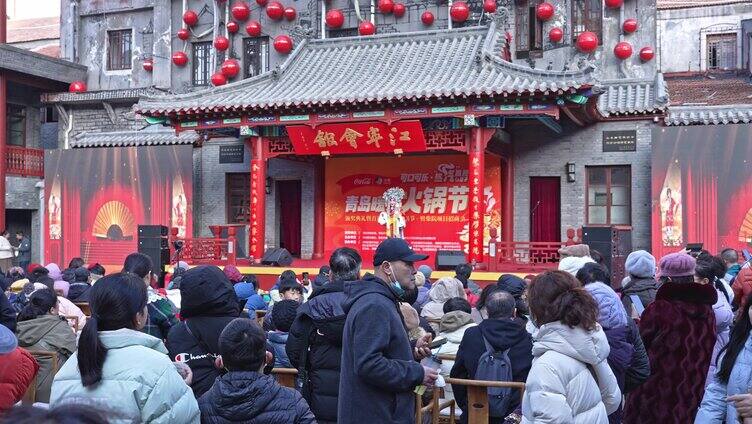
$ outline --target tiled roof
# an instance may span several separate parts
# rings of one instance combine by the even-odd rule
[[[502,39],[493,22],[489,27],[471,27],[454,30],[430,31],[303,41],[280,68],[253,78],[211,89],[188,94],[143,98],[135,108],[144,115],[161,115],[179,112],[196,113],[223,110],[241,111],[290,107],[313,107],[337,104],[361,104],[400,100],[431,99],[447,99],[457,96],[487,96],[523,93],[558,93],[593,85],[592,67],[580,70],[562,72],[534,69],[504,61],[498,55]]]
[[[156,94],[156,90],[149,88],[134,88],[132,89],[119,89],[111,90],[93,91],[82,93],[71,93],[67,92],[57,93],[47,93],[43,94],[41,99],[43,103],[96,103],[106,101],[130,101],[135,102],[141,96]]]
[[[665,119],[666,125],[691,125],[695,124],[708,125],[722,124],[743,123],[748,123],[752,122],[752,105],[748,104],[742,105],[702,106],[672,106],[668,108],[668,113]]]
[[[629,79],[601,81],[600,88],[603,92],[598,98],[598,109],[602,116],[655,113],[664,110],[668,104],[668,94],[662,74],[658,73],[654,79]]]
[[[708,7],[742,3],[752,3],[750,0],[657,0],[656,5],[657,9],[674,9],[698,7]]]
[[[11,44],[42,40],[60,39],[60,17],[47,17],[44,18],[9,20],[7,28],[7,42]]]
[[[752,82],[749,77],[724,74],[696,75],[665,76],[672,105],[710,105],[752,104]]]
[[[62,83],[68,83],[86,78],[87,67],[72,62],[52,57],[26,50],[7,44],[0,44],[0,69],[7,70],[50,80]]]
[[[166,145],[185,144],[192,144],[198,141],[200,137],[195,131],[187,131],[176,134],[173,129],[155,127],[148,127],[144,130],[138,131],[104,132],[100,133],[81,133],[75,136],[70,143],[71,147],[77,148],[90,147],[115,147],[138,146]]]

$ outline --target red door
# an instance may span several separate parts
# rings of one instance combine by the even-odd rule
[[[287,249],[291,255],[299,257],[301,252],[301,199],[302,193],[300,180],[284,180],[277,181],[276,192],[279,197],[280,217],[280,247]]]
[[[530,182],[530,242],[561,242],[560,214],[560,177],[531,177]]]

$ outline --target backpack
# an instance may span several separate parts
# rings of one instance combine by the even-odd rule
[[[495,351],[485,337],[481,335],[485,345],[485,351],[480,357],[474,377],[475,380],[502,381],[513,381],[511,363],[508,355],[509,349],[502,351]],[[490,387],[487,390],[489,401],[489,416],[494,417],[503,417],[507,415],[511,399],[512,388]]]

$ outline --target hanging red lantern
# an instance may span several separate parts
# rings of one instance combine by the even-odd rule
[[[182,51],[178,51],[173,53],[172,58],[172,62],[177,66],[181,67],[185,66],[188,62],[188,57],[186,53]]]
[[[378,8],[380,12],[384,14],[388,14],[392,12],[394,5],[394,4],[393,0],[379,0],[378,3]]]
[[[555,13],[555,9],[552,3],[544,2],[539,4],[536,8],[536,16],[539,20],[543,21],[547,21],[551,19]]]
[[[224,51],[228,49],[230,43],[228,38],[223,36],[217,36],[214,41],[213,44],[216,49],[220,51]]]
[[[256,0],[256,3],[260,6],[266,6],[266,5],[268,1],[269,0]]]
[[[564,34],[563,30],[562,29],[558,27],[553,27],[549,32],[549,40],[554,43],[558,43],[562,41]]]
[[[652,47],[645,47],[640,50],[640,51],[639,55],[642,61],[647,62],[653,59],[654,55],[654,51]]]
[[[285,35],[278,35],[274,40],[273,44],[276,51],[283,54],[287,54],[291,52],[293,48],[293,41],[289,36]]]
[[[212,74],[211,81],[214,86],[221,86],[227,84],[227,77],[226,77],[221,73],[219,72]]]
[[[450,16],[453,22],[463,22],[467,20],[469,16],[470,12],[469,6],[464,2],[458,1],[453,3],[450,9]]]
[[[634,33],[638,28],[638,21],[635,19],[631,18],[626,20],[625,20],[623,24],[623,29],[624,33]]]
[[[145,59],[142,65],[143,69],[148,72],[152,72],[153,70],[153,66],[154,64],[153,59]]]
[[[623,2],[623,0],[605,0],[605,3],[606,7],[611,8],[618,8],[622,6]]]
[[[227,59],[222,63],[221,68],[221,72],[225,77],[229,78],[233,78],[239,74],[240,69],[240,65],[238,61],[234,59]]]
[[[198,15],[195,11],[191,10],[187,10],[183,15],[183,21],[187,26],[191,27],[197,24],[199,19]]]
[[[238,23],[234,21],[231,21],[226,24],[226,25],[228,32],[229,33],[234,34],[238,32],[239,30],[239,25]]]
[[[340,28],[344,23],[344,15],[342,11],[338,9],[331,9],[326,13],[325,20],[327,25],[331,28]]]
[[[393,7],[392,13],[396,18],[400,18],[404,16],[406,12],[406,8],[404,4],[402,3],[395,3]]]
[[[627,42],[618,42],[614,48],[614,54],[618,59],[623,60],[628,59],[632,55],[633,51],[631,44]]]
[[[83,81],[73,81],[69,86],[69,92],[74,93],[82,93],[87,91],[87,87],[85,82]]]
[[[432,12],[428,11],[425,11],[421,16],[421,20],[424,25],[427,26],[431,26],[434,22],[435,18]]]
[[[261,32],[262,28],[260,22],[256,21],[250,21],[246,27],[246,31],[249,35],[253,37],[257,37],[261,35]]]
[[[274,20],[281,20],[284,15],[284,8],[281,3],[276,1],[272,1],[267,5],[266,10],[268,17]]]
[[[367,36],[372,35],[376,33],[376,28],[374,24],[369,21],[362,21],[359,25],[358,29],[361,36]]]
[[[296,18],[297,12],[296,14],[296,9],[293,7],[288,7],[284,9],[284,16],[288,21],[292,21]]]
[[[484,0],[483,4],[483,8],[484,12],[488,13],[492,13],[496,12],[497,8],[497,5],[496,0]]]
[[[190,30],[189,30],[186,28],[182,28],[177,32],[177,36],[179,39],[184,41],[189,39],[190,37]]]
[[[239,21],[244,21],[248,19],[250,15],[250,10],[247,4],[243,1],[236,3],[232,6],[231,11],[233,18]]]
[[[598,45],[598,38],[596,34],[590,31],[586,31],[578,35],[576,42],[576,46],[581,52],[588,53],[593,53],[597,49]]]

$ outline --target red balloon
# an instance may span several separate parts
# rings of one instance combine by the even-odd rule
[[[611,8],[618,8],[622,6],[623,2],[623,0],[605,0],[605,3],[606,7]]]
[[[226,76],[219,72],[216,73],[211,76],[211,81],[214,86],[220,86],[224,85],[228,82]]]
[[[631,18],[626,20],[625,20],[623,24],[623,31],[626,33],[634,33],[638,28],[638,21],[635,19]]]
[[[554,43],[558,43],[562,41],[564,34],[563,30],[559,27],[555,27],[550,30],[549,35],[549,40]]]
[[[551,19],[555,13],[555,9],[552,3],[544,2],[539,4],[536,8],[536,16],[539,20],[543,21],[547,21]]]
[[[182,28],[177,32],[177,36],[179,39],[184,41],[189,39],[190,37],[190,30],[189,30],[186,28]]]
[[[273,44],[276,51],[283,54],[286,54],[291,52],[293,48],[293,41],[289,36],[285,35],[278,35],[274,40]]]
[[[234,34],[238,32],[239,30],[239,24],[236,22],[235,21],[231,21],[226,24],[227,29],[229,33]]]
[[[450,13],[451,19],[455,22],[463,22],[467,20],[469,16],[470,12],[469,6],[464,2],[458,1],[453,3],[450,9]]]
[[[189,26],[193,26],[197,24],[199,19],[198,15],[195,11],[191,10],[187,10],[184,14],[183,16],[183,20],[185,24]]]
[[[220,51],[224,51],[228,49],[230,44],[229,40],[227,37],[221,36],[217,36],[219,37],[216,37],[213,44],[216,49]]]
[[[188,62],[188,57],[186,53],[182,51],[176,51],[178,52],[173,53],[172,58],[173,63],[177,66],[181,67],[185,66]]]
[[[238,61],[234,59],[227,59],[222,63],[221,68],[221,72],[225,77],[229,78],[233,78],[239,74],[240,69],[240,65]]]
[[[433,13],[429,11],[425,11],[421,16],[421,20],[422,22],[425,26],[429,26],[433,24],[435,19]]]
[[[487,13],[492,13],[496,12],[497,8],[497,5],[496,0],[484,0],[483,5],[483,10]]]
[[[256,0],[256,2],[259,6],[263,6],[262,7],[266,5],[268,0]]]
[[[597,49],[598,45],[598,38],[596,34],[589,31],[581,33],[577,38],[576,43],[577,48],[582,52],[587,53],[593,53]]]
[[[147,59],[143,62],[142,66],[144,70],[148,72],[152,72],[154,63],[153,64],[153,59]]]
[[[405,15],[406,11],[406,6],[402,3],[395,3],[393,7],[393,11],[392,12],[396,18],[400,18]]]
[[[394,4],[393,0],[379,0],[378,3],[378,8],[381,13],[388,14],[392,12],[393,10]]]
[[[293,7],[288,7],[284,9],[284,16],[288,21],[292,21],[296,18],[297,12],[296,14],[296,9]]]
[[[653,59],[654,55],[654,51],[652,47],[645,47],[641,49],[639,54],[642,61],[647,62]]]
[[[376,33],[376,28],[374,24],[369,21],[363,21],[359,24],[358,31],[359,29],[359,34],[363,36],[367,36],[372,35]]]
[[[85,82],[83,81],[75,81],[70,84],[69,88],[69,92],[74,93],[82,93],[87,91],[87,87]]]
[[[631,44],[627,42],[618,42],[614,48],[614,54],[618,59],[623,60],[627,59],[632,55],[633,51]]]
[[[248,6],[245,2],[238,2],[233,5],[231,9],[231,13],[234,19],[240,21],[244,21],[248,19],[250,15],[250,10]]]
[[[326,24],[331,28],[340,28],[344,23],[344,15],[342,11],[338,9],[331,9],[326,13],[325,18]]]
[[[262,29],[261,24],[257,21],[250,21],[246,27],[246,31],[250,36],[257,37],[261,35],[261,31]]]
[[[281,20],[284,15],[284,8],[281,3],[276,1],[272,1],[267,5],[266,10],[268,17],[274,20]]]

